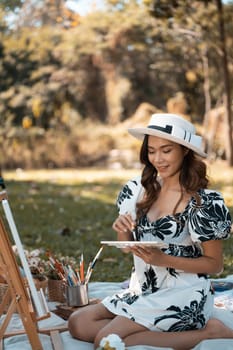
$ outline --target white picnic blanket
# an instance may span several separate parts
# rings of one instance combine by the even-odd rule
[[[216,299],[218,303],[219,307],[214,309],[213,317],[215,317],[221,320],[227,325],[233,329],[233,313],[230,311],[233,310],[233,290],[225,292],[220,292],[216,294]],[[102,298],[108,295],[110,295],[121,289],[122,289],[123,283],[103,282],[93,282],[89,284],[89,298]],[[216,340],[205,340],[198,344],[193,350],[217,350],[221,349],[228,350],[233,350],[233,339],[218,339]],[[64,350],[94,350],[93,344],[76,340],[77,339],[72,338],[68,331],[66,331],[61,333],[62,343],[63,341]],[[31,347],[26,335],[20,335],[4,339],[4,350],[31,350]],[[51,312],[51,317],[39,322],[39,327],[41,328],[54,327],[66,323],[63,319]],[[7,330],[18,329],[22,329],[22,324],[17,314],[14,314],[9,326]],[[164,348],[139,345],[141,346],[136,346],[128,347],[128,350],[172,350],[169,348]],[[41,342],[45,350],[52,350],[53,348],[49,336],[44,335],[40,335]],[[233,275],[226,277],[223,281],[229,281],[233,282]],[[52,308],[55,306],[51,304],[50,307]]]

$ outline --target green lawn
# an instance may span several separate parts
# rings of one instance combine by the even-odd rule
[[[11,209],[24,247],[31,249],[38,248],[50,249],[56,256],[69,256],[78,259],[83,251],[86,264],[91,260],[99,249],[101,240],[112,240],[116,238],[111,226],[117,214],[115,203],[116,196],[122,185],[133,176],[139,174],[139,171],[118,170],[120,171],[88,169],[90,170],[51,170],[4,172],[3,174],[7,188]],[[125,254],[113,247],[105,247],[92,275],[92,281],[121,281],[129,277],[133,260],[129,254]],[[210,166],[210,174],[213,178],[212,187],[222,191],[233,216],[233,169],[225,167],[225,164]],[[221,276],[233,273],[233,244],[232,238],[224,243],[225,271]]]

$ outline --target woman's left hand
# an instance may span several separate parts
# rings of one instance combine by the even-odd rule
[[[166,255],[166,254],[162,252],[159,248],[153,247],[154,248],[141,245],[137,245],[130,247],[131,252],[142,259],[145,263],[158,266],[165,265],[161,263]]]

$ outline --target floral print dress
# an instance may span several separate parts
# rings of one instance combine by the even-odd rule
[[[104,298],[102,303],[112,313],[126,317],[154,331],[181,331],[202,328],[210,317],[213,307],[213,294],[208,276],[202,274],[186,273],[180,270],[150,265],[145,263],[141,258],[134,256],[134,269],[131,276],[129,288],[112,296]],[[146,215],[140,218],[134,233],[134,239],[138,241],[155,241],[166,244],[162,249],[166,254],[188,258],[199,258],[202,254],[201,243],[210,240],[225,239],[229,237],[231,228],[231,217],[222,197],[218,192],[212,190],[204,189],[198,192],[201,199],[201,205],[197,206],[194,197],[191,198],[183,212],[162,217],[153,222],[149,221]],[[134,217],[136,204],[144,192],[139,177],[128,182],[119,194],[117,202],[120,214],[130,213]]]

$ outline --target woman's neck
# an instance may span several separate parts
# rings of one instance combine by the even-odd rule
[[[162,177],[159,181],[161,186],[161,192],[166,192],[170,191],[177,192],[181,192],[182,188],[182,187],[179,181],[179,177],[168,177],[170,178],[162,179]]]

